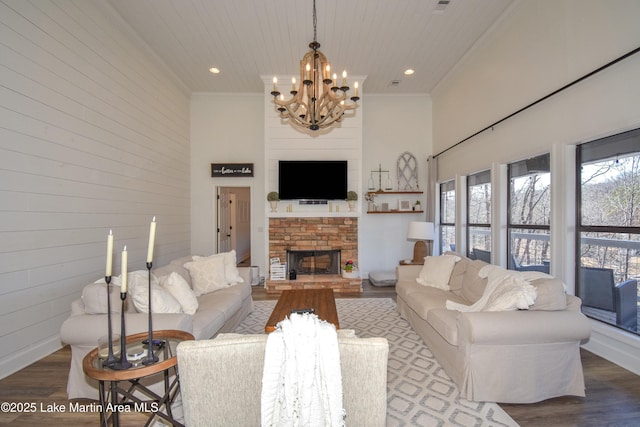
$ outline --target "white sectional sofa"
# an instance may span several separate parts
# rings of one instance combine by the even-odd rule
[[[238,268],[235,272],[235,276],[239,275],[242,281],[238,280],[232,285],[221,283],[224,277],[204,274],[199,279],[198,284],[192,279],[192,275],[185,266],[196,258],[190,256],[171,261],[168,265],[152,269],[153,286],[152,291],[152,321],[154,330],[181,330],[192,334],[196,340],[212,338],[221,332],[232,332],[253,309],[253,301],[251,297],[250,268]],[[103,278],[101,282],[89,284],[84,288],[82,296],[72,303],[71,315],[61,326],[61,341],[70,345],[72,355],[67,387],[68,398],[98,398],[97,382],[85,377],[82,367],[82,361],[86,354],[97,346],[99,337],[108,335],[106,285]],[[137,309],[134,303],[133,289],[140,285],[142,290],[148,289],[148,275],[146,271],[128,273],[130,291],[126,301],[125,312],[126,335],[148,331],[148,314]],[[182,279],[195,291],[189,296],[191,302],[197,299],[197,309],[193,314],[185,313],[181,305],[175,306],[177,301],[183,304],[185,299],[166,297],[165,286],[158,287],[173,273],[179,274],[180,278],[173,275],[172,279]],[[113,333],[120,333],[120,281],[114,278],[110,287]],[[219,286],[210,291],[206,288],[214,280],[220,280]],[[144,302],[146,298],[144,292],[137,301]],[[203,257],[199,260],[214,259],[210,257]],[[186,311],[193,312],[194,305]],[[157,310],[174,312],[157,312]],[[212,264],[201,264],[210,267]],[[219,268],[218,260],[214,260]]]
[[[458,386],[462,397],[472,401],[489,401],[509,403],[530,403],[565,395],[585,396],[585,389],[580,354],[580,344],[590,336],[590,323],[580,310],[581,302],[579,298],[565,293],[564,284],[551,276],[536,272],[511,272],[495,266],[482,270],[490,264],[448,252],[446,256],[456,257],[460,260],[453,264],[449,274],[441,268],[442,260],[426,258],[425,266],[397,266],[397,309],[424,341],[446,372]],[[524,280],[527,286],[511,288],[522,301],[534,296],[536,302],[529,306],[530,301],[525,304],[526,309],[500,309],[501,301],[493,300],[494,307],[485,304],[486,309],[498,308],[499,312],[479,309],[488,300],[487,283],[501,275],[519,284]],[[446,306],[462,308],[476,311],[449,310]],[[430,266],[436,278],[426,277]],[[486,276],[487,270],[496,276],[481,277],[481,272]],[[436,282],[439,287],[434,287],[428,280]],[[416,281],[420,276],[423,283]]]

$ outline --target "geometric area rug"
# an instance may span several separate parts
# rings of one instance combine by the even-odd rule
[[[422,340],[396,310],[396,303],[391,298],[360,298],[356,299],[336,298],[336,304],[341,329],[353,329],[358,337],[386,337],[389,343],[389,349],[387,395],[387,426],[418,426],[422,427],[439,426],[519,426],[516,422],[496,404],[491,402],[474,402],[461,398],[455,384],[443,370]],[[257,334],[264,333],[264,326],[277,301],[254,301],[254,310],[234,332],[238,333]]]

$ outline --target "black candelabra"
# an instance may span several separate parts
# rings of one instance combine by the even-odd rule
[[[114,354],[113,349],[112,329],[111,312],[110,292],[110,288],[111,276],[105,276],[106,287],[107,299],[107,308],[108,316],[107,315],[108,322],[108,354],[107,359],[103,361],[103,366],[108,367],[113,367],[117,361]]]
[[[127,296],[126,292],[120,292],[121,305],[121,323],[120,346],[120,361],[116,363],[113,367],[113,369],[118,370],[124,370],[129,369],[132,365],[127,359],[126,341],[125,320],[125,301]]]
[[[147,262],[146,264],[148,272],[148,328],[147,351],[147,356],[143,359],[142,363],[145,365],[151,365],[155,363],[159,360],[158,356],[154,354],[154,344],[153,336],[152,317],[151,294],[151,276],[152,262]]]

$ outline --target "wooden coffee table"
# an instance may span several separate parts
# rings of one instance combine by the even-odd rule
[[[277,324],[291,314],[292,310],[296,310],[313,309],[315,314],[321,319],[333,324],[339,330],[339,324],[333,289],[323,288],[324,289],[283,290],[272,313],[265,326],[265,332],[269,333],[274,331]]]

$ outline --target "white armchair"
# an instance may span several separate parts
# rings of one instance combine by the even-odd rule
[[[187,341],[179,344],[177,350],[183,406],[186,426],[208,426],[222,423],[226,425],[256,427],[261,423],[261,404],[262,376],[267,335],[222,334],[211,340]],[[343,397],[347,425],[386,426],[388,341],[383,338],[347,338],[343,331],[339,331],[338,338],[342,375]]]

